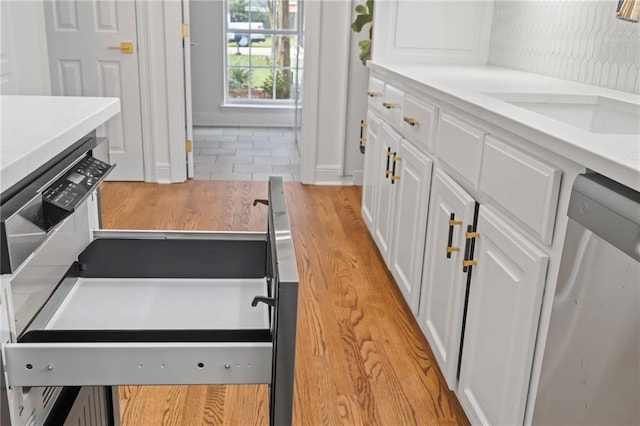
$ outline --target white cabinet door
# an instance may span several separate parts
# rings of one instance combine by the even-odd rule
[[[379,186],[379,176],[385,171],[380,156],[379,129],[380,125],[380,121],[374,114],[369,114],[367,120],[367,139],[365,143],[365,151],[363,180],[362,201],[361,214],[364,222],[372,235],[374,232],[373,220],[377,202],[377,193]]]
[[[427,339],[450,389],[455,389],[463,320],[467,275],[462,268],[462,261],[464,256],[465,232],[468,225],[473,225],[476,204],[473,198],[468,194],[450,177],[440,169],[436,169],[433,180],[424,263],[419,318],[419,324]]]
[[[406,140],[401,140],[399,156],[392,158],[392,183],[395,193],[395,210],[393,218],[393,239],[390,268],[397,284],[414,314],[418,312],[426,229],[432,166],[433,161],[419,151]]]
[[[474,258],[477,262],[472,271],[464,335],[459,385],[457,394],[472,424],[522,424],[530,376],[533,353],[548,260],[547,255],[523,237],[488,207],[481,206],[479,210],[477,229],[479,236],[476,240]]]
[[[392,130],[386,123],[381,125],[379,151],[383,168],[380,172],[376,172],[379,180],[378,197],[376,209],[376,213],[374,216],[374,239],[382,256],[389,267],[392,230],[392,221],[394,209],[394,197],[396,186],[391,184],[391,178],[392,160],[394,156],[398,155],[398,150],[400,143],[400,138],[399,134]]]

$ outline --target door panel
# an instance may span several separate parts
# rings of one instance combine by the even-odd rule
[[[462,271],[462,260],[464,256],[465,232],[467,225],[473,225],[476,201],[442,170],[437,169],[434,176],[428,226],[419,318],[419,324],[425,334],[450,389],[455,389],[460,345],[467,274]],[[460,250],[452,251],[447,258],[447,248],[449,244],[449,234],[451,234],[451,246]],[[452,219],[463,223],[454,225],[450,224]]]
[[[121,102],[121,113],[98,130],[99,136],[108,136],[110,161],[118,165],[111,175],[111,180],[143,180],[142,140],[135,1],[124,1],[93,0],[89,1],[45,1],[45,14],[53,94],[65,96],[95,96],[118,97]],[[133,42],[133,54],[123,53],[117,48],[121,42]]]
[[[376,208],[380,174],[384,172],[383,166],[380,161],[379,132],[380,122],[374,115],[369,114],[367,120],[367,136],[364,165],[362,208],[361,207],[363,221],[373,236],[374,230],[374,219]]]
[[[474,257],[478,264],[473,269],[470,287],[458,395],[472,424],[522,424],[523,420],[538,322],[548,260],[548,256],[523,237],[489,208],[480,206],[477,229],[480,235],[476,241]]]
[[[183,33],[183,44],[184,84],[185,106],[185,132],[187,141],[193,141],[193,128],[192,105],[191,67],[191,48],[199,45],[195,42],[192,42],[190,35],[191,31],[190,24],[190,5],[189,0],[182,0],[183,25],[186,25],[187,31]],[[193,144],[186,154],[187,168],[187,178],[194,178],[194,163]]]
[[[395,214],[393,222],[394,232],[393,250],[391,256],[391,271],[413,313],[417,315],[421,284],[422,268],[427,220],[428,205],[432,165],[433,161],[408,144],[406,140],[402,140],[400,150],[401,160],[396,161],[396,174],[401,178],[395,182]]]
[[[395,132],[386,124],[382,124],[380,134],[379,153],[383,167],[378,173],[379,184],[378,198],[374,220],[375,231],[374,238],[377,244],[379,250],[388,267],[390,263],[390,254],[392,239],[392,224],[394,208],[396,186],[391,184],[391,160],[398,150],[400,142],[400,136]]]

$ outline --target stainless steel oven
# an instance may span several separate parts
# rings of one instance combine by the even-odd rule
[[[260,232],[107,231],[99,229],[98,198],[95,188],[112,167],[91,157],[96,138],[89,137],[82,149],[51,168],[19,191],[14,191],[2,206],[2,240],[7,249],[2,258],[2,353],[7,382],[2,397],[14,424],[59,424],[82,412],[83,403],[95,411],[96,424],[119,424],[115,385],[202,384],[238,384],[261,383],[270,385],[270,421],[276,425],[291,424],[295,354],[298,278],[282,179],[270,178],[267,205],[268,231]],[[77,188],[84,183],[90,189]]]

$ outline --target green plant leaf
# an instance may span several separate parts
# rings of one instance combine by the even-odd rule
[[[361,4],[355,7],[355,11],[360,14],[368,14],[368,12],[367,7]]]
[[[369,15],[358,15],[354,21],[351,26],[352,30],[359,33],[363,28],[368,23],[372,22],[372,17]]]
[[[362,63],[366,66],[366,64],[367,60],[371,59],[371,41],[369,40],[363,40],[358,43],[358,44],[361,49],[361,51],[359,55],[359,57]]]

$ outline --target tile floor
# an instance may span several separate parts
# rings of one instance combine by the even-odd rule
[[[285,181],[299,181],[299,169],[300,155],[294,139],[293,128],[254,128],[220,127],[194,127],[194,180],[240,180],[267,181],[269,176],[282,176]]]

